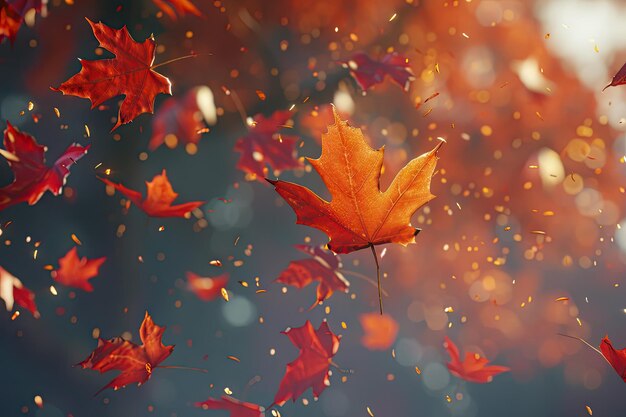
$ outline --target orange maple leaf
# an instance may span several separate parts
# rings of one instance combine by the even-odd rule
[[[99,269],[106,260],[106,257],[94,259],[80,258],[77,253],[77,247],[73,247],[66,255],[59,259],[59,269],[52,273],[54,280],[66,286],[83,289],[84,291],[93,292],[93,287],[89,281],[92,278],[98,276]]]
[[[483,383],[487,383],[492,381],[494,376],[510,370],[509,367],[488,365],[490,361],[476,353],[470,352],[466,352],[464,361],[460,359],[460,352],[456,345],[447,337],[445,337],[444,346],[450,356],[451,360],[447,365],[448,369],[452,375],[470,382]]]
[[[160,175],[156,175],[151,182],[146,182],[147,194],[145,198],[138,192],[104,178],[99,178],[106,184],[114,188],[125,196],[133,203],[151,217],[183,217],[189,212],[201,206],[204,202],[200,201],[190,202],[177,205],[171,205],[178,196],[174,191],[164,169]]]
[[[389,243],[398,243],[404,245],[415,242],[415,236],[420,230],[411,225],[410,220],[415,211],[435,197],[430,192],[431,179],[436,166],[438,150],[443,142],[439,143],[434,149],[410,161],[397,175],[386,191],[381,191],[379,183],[383,161],[384,148],[374,150],[365,141],[360,129],[351,127],[334,112],[335,122],[322,137],[322,156],[318,159],[306,158],[320,175],[333,198],[329,203],[304,186],[289,182],[267,179],[294,210],[297,216],[297,223],[314,227],[326,233],[330,239],[327,247],[337,253],[348,253],[367,247],[371,248],[376,260],[379,279],[379,297],[382,313],[382,300],[378,262],[374,245]]]

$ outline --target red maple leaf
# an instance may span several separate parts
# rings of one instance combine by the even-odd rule
[[[201,17],[203,16],[202,12],[189,0],[152,0],[155,5],[162,11],[166,14],[173,20],[177,20],[178,16],[183,16],[188,13]]]
[[[186,272],[186,276],[188,284],[188,288],[202,301],[211,301],[221,294],[221,290],[225,287],[229,280],[229,276],[227,273],[214,277],[202,277],[192,272]]]
[[[478,353],[466,352],[465,360],[461,361],[460,357],[460,353],[456,345],[446,336],[444,343],[444,347],[449,353],[451,360],[447,365],[448,369],[452,375],[470,382],[483,383],[487,383],[492,381],[494,376],[510,370],[508,367],[500,366],[488,366],[489,361],[485,358],[480,356]]]
[[[8,38],[12,45],[14,41],[23,21],[25,14],[32,9],[38,12],[42,10],[43,4],[42,0],[0,0],[0,43],[6,38]]]
[[[604,87],[602,91],[606,90],[608,87],[621,85],[626,84],[626,62],[615,75],[612,80],[608,85]]]
[[[40,314],[35,303],[35,296],[33,292],[23,285],[21,281],[6,270],[0,266],[0,297],[5,303],[6,308],[9,312],[13,310],[14,304],[16,304],[30,311],[35,318],[39,318]]]
[[[600,349],[602,354],[617,373],[621,377],[624,382],[626,382],[626,349],[616,350],[613,346],[607,335],[602,340],[600,345]]]
[[[252,179],[263,180],[267,173],[267,164],[273,170],[283,170],[303,167],[302,162],[297,158],[295,147],[298,137],[290,135],[283,135],[278,132],[281,127],[285,127],[291,116],[290,111],[276,111],[268,118],[260,114],[256,115],[247,135],[238,139],[235,145],[234,151],[241,153],[240,159],[237,163],[237,168],[251,175]]]
[[[35,205],[47,190],[57,196],[61,193],[64,184],[70,172],[70,166],[87,153],[89,146],[85,147],[77,144],[70,145],[52,167],[45,166],[45,159],[46,147],[38,144],[34,137],[19,131],[8,122],[4,134],[4,149],[0,149],[0,153],[6,160],[14,174],[14,182],[0,189],[0,210],[25,201],[30,205]]]
[[[287,365],[285,374],[274,399],[274,404],[281,406],[290,399],[295,402],[308,388],[312,388],[313,394],[316,398],[330,385],[329,374],[329,368],[332,363],[332,358],[339,348],[340,338],[330,330],[326,321],[322,322],[318,329],[314,329],[311,323],[307,320],[303,326],[298,328],[289,328],[283,332],[300,351],[297,359]]]
[[[103,257],[95,259],[79,258],[77,252],[77,247],[73,247],[66,255],[59,259],[59,269],[52,272],[53,280],[67,286],[81,289],[88,292],[93,292],[93,287],[89,280],[98,275],[99,269],[106,260],[106,257]]]
[[[172,135],[175,139],[172,144],[176,145],[179,141],[185,144],[192,143],[197,145],[205,128],[204,120],[210,124],[216,123],[216,110],[212,93],[209,87],[201,86],[191,90],[181,99],[174,97],[166,99],[156,112],[152,122],[152,135],[149,144],[149,149],[153,151],[164,143],[167,136]],[[167,145],[171,147],[170,141],[167,141]]]
[[[340,258],[331,252],[320,247],[316,247],[304,245],[296,245],[297,249],[312,256],[314,259],[307,259],[292,261],[288,266],[275,281],[299,288],[305,287],[315,281],[319,282],[317,289],[317,298],[312,307],[321,303],[332,295],[335,290],[347,292],[350,284],[338,269],[341,267]]]
[[[147,197],[144,199],[141,194],[120,184],[116,184],[105,178],[100,178],[104,183],[120,192],[149,216],[154,217],[183,217],[189,212],[205,203],[201,201],[190,202],[177,205],[172,205],[173,201],[179,196],[174,191],[166,175],[165,168],[160,175],[156,175],[151,182],[146,182],[147,190]]]
[[[394,318],[387,314],[381,315],[377,313],[367,313],[359,315],[359,319],[364,331],[364,334],[361,340],[362,345],[370,350],[385,350],[391,347],[395,341],[398,333],[398,324]]]
[[[205,402],[197,402],[195,406],[207,410],[214,410],[215,409],[228,411],[230,417],[265,417],[264,407],[251,403],[240,401],[232,397],[224,395],[219,399],[209,397]]]
[[[142,43],[136,42],[131,36],[125,26],[118,30],[109,27],[102,23],[95,23],[87,19],[100,46],[114,54],[116,58],[90,61],[80,59],[82,67],[80,72],[52,90],[60,91],[65,95],[69,95],[91,99],[92,109],[112,98],[121,95],[125,97],[119,109],[117,122],[112,131],[121,125],[128,123],[143,113],[153,113],[155,96],[161,93],[171,95],[171,84],[168,78],[154,71],[155,48],[156,44],[153,38],[148,38]]]
[[[407,58],[397,53],[387,54],[380,62],[373,60],[364,53],[360,52],[353,55],[344,65],[348,67],[352,76],[361,88],[365,91],[374,85],[382,83],[386,75],[390,76],[392,80],[402,87],[406,91],[408,91],[410,83],[415,77],[407,61]]]
[[[88,358],[78,364],[84,369],[92,369],[103,373],[113,370],[118,370],[122,372],[96,393],[96,395],[107,388],[112,388],[116,390],[132,383],[143,384],[150,378],[154,370],[172,353],[174,346],[165,346],[162,342],[162,336],[166,328],[155,324],[147,311],[140,329],[140,337],[143,345],[138,345],[119,337],[107,340],[99,338],[97,348],[90,354]]]

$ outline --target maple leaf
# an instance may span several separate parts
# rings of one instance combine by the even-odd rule
[[[5,303],[7,311],[12,311],[15,303],[16,304],[28,310],[35,318],[39,318],[40,314],[35,303],[35,296],[33,292],[23,285],[21,281],[6,270],[0,266],[0,297]]]
[[[318,159],[306,158],[322,178],[332,197],[331,203],[323,200],[306,187],[280,180],[268,180],[293,209],[297,216],[297,223],[314,227],[326,233],[330,239],[327,247],[337,253],[348,253],[371,246],[388,243],[398,243],[405,245],[416,242],[414,238],[419,230],[410,225],[410,218],[414,212],[435,197],[430,192],[430,184],[437,160],[437,152],[442,143],[437,144],[434,149],[410,161],[398,174],[385,192],[381,192],[379,185],[384,149],[374,150],[365,141],[360,129],[350,127],[345,121],[341,121],[335,111],[335,122],[322,137],[322,156]]]
[[[6,160],[14,174],[14,182],[0,189],[0,210],[25,201],[30,205],[36,204],[45,192],[49,191],[56,196],[60,195],[64,184],[70,172],[70,166],[86,154],[89,148],[76,144],[70,145],[52,167],[45,166],[45,155],[47,148],[38,144],[34,137],[19,131],[8,122],[4,134],[4,149],[0,149],[0,153]]]
[[[297,159],[295,147],[298,137],[289,135],[282,135],[277,131],[285,125],[292,115],[289,111],[276,111],[268,118],[260,114],[255,116],[246,136],[239,138],[235,145],[234,150],[242,154],[235,167],[249,174],[255,179],[261,180],[267,173],[267,164],[273,170],[282,170],[299,168],[303,166],[302,162]]]
[[[312,388],[313,394],[316,398],[330,385],[329,374],[329,368],[332,363],[332,358],[339,348],[340,338],[329,329],[327,322],[323,321],[316,331],[308,319],[303,326],[298,328],[289,328],[283,332],[300,351],[297,359],[287,365],[286,370],[274,399],[274,404],[281,406],[290,399],[295,402],[307,389]]]
[[[465,360],[461,361],[460,357],[460,353],[456,345],[446,336],[444,345],[452,360],[446,365],[452,375],[470,382],[483,383],[491,382],[494,376],[510,370],[510,368],[502,366],[488,366],[489,361],[485,358],[476,353],[466,352]]]
[[[364,53],[360,52],[353,55],[344,65],[348,67],[352,76],[361,88],[365,91],[374,85],[382,83],[386,75],[390,76],[392,80],[402,87],[407,92],[411,83],[415,78],[414,74],[409,66],[407,58],[397,53],[387,54],[380,62],[373,60]]]
[[[205,128],[205,121],[211,125],[216,123],[216,109],[212,92],[209,87],[201,86],[191,90],[181,99],[174,97],[166,99],[156,112],[152,122],[152,135],[149,144],[149,149],[153,151],[165,142],[167,136],[172,135],[175,139],[172,144],[176,145],[179,141],[185,144],[191,143],[197,144],[200,139]],[[168,147],[174,147],[167,141]]]
[[[304,245],[296,245],[295,247],[299,250],[310,255],[314,259],[307,259],[292,261],[288,266],[275,281],[299,288],[305,287],[315,281],[319,283],[317,289],[317,297],[316,302],[311,306],[313,307],[321,303],[332,295],[335,290],[347,292],[350,285],[348,281],[338,269],[341,267],[340,258],[329,251],[322,249],[324,248]]]
[[[64,256],[59,259],[59,269],[52,272],[53,279],[57,282],[69,287],[78,288],[91,293],[94,289],[89,280],[98,275],[99,269],[106,260],[106,257],[103,257],[95,259],[79,258],[77,252],[77,247],[75,246]]]
[[[173,20],[177,20],[178,16],[183,16],[188,13],[201,17],[203,16],[202,12],[189,0],[152,0],[155,5],[162,11],[166,14]]]
[[[112,187],[123,194],[134,204],[151,217],[183,217],[189,212],[201,206],[204,202],[200,201],[190,202],[176,205],[172,205],[173,201],[179,196],[174,191],[166,175],[165,168],[160,175],[156,175],[151,182],[146,182],[147,190],[146,198],[144,199],[141,194],[120,184],[116,184],[105,178],[100,178],[105,184]]]
[[[43,6],[42,0],[0,0],[0,43],[6,38],[8,38],[12,45],[23,22],[25,14],[33,9],[37,12],[41,11]]]
[[[604,87],[602,91],[606,90],[608,87],[621,85],[626,84],[626,62],[615,75],[612,80],[608,85]]]
[[[398,331],[398,323],[390,315],[386,314],[381,315],[377,313],[368,313],[360,315],[359,319],[365,333],[360,341],[368,350],[386,350],[392,346],[396,339]]]
[[[342,121],[334,110],[335,122],[322,137],[322,156],[318,159],[306,158],[322,178],[332,197],[329,203],[304,186],[279,180],[268,180],[292,208],[298,217],[296,223],[310,226],[325,232],[329,237],[328,248],[337,253],[347,253],[370,246],[376,260],[380,309],[382,315],[382,289],[380,283],[380,269],[374,246],[387,243],[398,243],[404,245],[415,242],[415,235],[420,231],[409,223],[414,212],[435,197],[430,192],[430,184],[437,160],[437,151],[443,142],[439,143],[434,149],[410,161],[396,176],[386,191],[381,192],[379,182],[383,161],[384,148],[375,151],[365,141],[360,129],[350,127],[346,121]]]
[[[156,67],[164,64],[154,65],[156,43],[152,37],[147,39],[142,43],[136,42],[131,36],[125,26],[118,30],[107,26],[102,23],[95,23],[87,19],[100,46],[114,54],[116,58],[91,61],[81,59],[82,70],[53,90],[61,92],[65,95],[70,95],[90,99],[93,109],[107,100],[120,95],[125,96],[119,109],[117,121],[112,131],[122,125],[130,122],[142,113],[153,113],[155,96],[161,93],[171,95],[171,84],[168,78],[154,71]]]
[[[11,7],[4,0],[0,0],[0,44],[7,37],[12,45],[13,44],[23,21],[23,18]]]
[[[207,410],[212,409],[224,410],[228,411],[230,417],[265,417],[264,407],[251,403],[241,401],[229,396],[223,395],[221,399],[217,399],[209,397],[206,401],[196,403],[195,406]]]
[[[616,350],[613,346],[607,335],[602,340],[600,346],[601,353],[608,362],[622,379],[626,383],[626,349]]]
[[[221,292],[229,281],[229,276],[227,273],[214,277],[202,277],[192,272],[186,272],[186,278],[188,283],[188,287],[201,301],[211,301],[221,294]]]
[[[147,311],[140,328],[140,337],[143,345],[138,345],[119,337],[107,340],[99,338],[97,348],[90,354],[88,358],[78,364],[84,369],[92,369],[103,373],[113,370],[118,370],[122,372],[99,391],[95,395],[108,388],[116,390],[132,383],[144,384],[151,376],[154,370],[172,353],[174,346],[165,346],[162,342],[162,337],[166,328],[155,324]]]

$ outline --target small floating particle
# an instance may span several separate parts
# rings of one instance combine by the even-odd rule
[[[225,288],[222,288],[220,289],[222,297],[227,303],[229,300],[229,296],[227,290]]]
[[[57,296],[58,294],[56,289],[52,284],[49,289],[52,295]]]
[[[209,263],[210,265],[220,267],[222,266],[222,262],[219,260],[211,260]]]
[[[569,299],[569,297],[560,297],[554,300],[557,302],[561,302],[570,300]]]
[[[367,412],[370,417],[374,417],[374,415],[372,411],[368,405],[366,408]]]
[[[239,358],[238,358],[234,356],[230,355],[226,357],[231,360],[239,363],[241,362]]]
[[[80,240],[76,235],[72,233],[71,236],[71,238],[77,245],[82,246],[82,242]]]

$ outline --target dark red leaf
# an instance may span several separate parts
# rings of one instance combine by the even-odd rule
[[[70,145],[52,167],[46,167],[45,162],[46,147],[37,143],[34,137],[20,131],[7,122],[7,127],[4,132],[4,149],[0,149],[0,153],[7,161],[14,174],[14,181],[9,185],[0,189],[0,210],[25,201],[30,205],[34,205],[47,190],[55,195],[60,195],[64,184],[70,172],[70,167],[86,154],[89,148],[76,144]]]
[[[174,97],[166,99],[156,112],[152,120],[152,135],[149,144],[149,149],[153,151],[164,143],[167,136],[172,135],[177,139],[173,142],[176,144],[180,142],[184,144],[193,143],[198,143],[205,128],[204,120],[210,124],[214,124],[216,120],[216,111],[211,90],[205,86],[201,86],[191,90],[181,99]]]
[[[351,74],[361,88],[365,91],[374,85],[382,83],[386,75],[390,76],[392,80],[402,87],[406,91],[408,91],[410,83],[415,77],[405,57],[397,53],[387,54],[382,61],[375,61],[370,58],[364,53],[360,52],[353,55],[345,65],[349,68]]]
[[[347,292],[350,284],[344,276],[339,271],[340,265],[340,258],[331,252],[320,247],[316,247],[304,245],[296,245],[296,248],[308,254],[314,258],[292,261],[288,266],[275,281],[299,288],[305,287],[315,281],[319,283],[317,289],[317,298],[313,306],[318,304],[329,298],[337,290]]]
[[[205,402],[197,402],[195,406],[207,410],[224,410],[228,411],[230,417],[265,417],[264,407],[251,403],[240,401],[232,397],[224,395],[219,399],[209,397]]]
[[[612,80],[610,84],[609,84],[603,88],[603,91],[612,86],[617,86],[621,85],[626,84],[626,62],[615,75]]]
[[[21,281],[6,270],[0,266],[0,297],[5,303],[7,311],[12,311],[15,304],[28,310],[35,318],[39,318],[40,314],[35,303],[35,296],[33,292],[23,285]]]
[[[88,358],[78,364],[84,369],[92,369],[103,373],[113,370],[118,370],[122,372],[100,390],[96,394],[108,388],[118,389],[132,383],[143,384],[150,378],[155,368],[172,353],[174,346],[164,346],[161,339],[166,328],[157,325],[153,322],[151,316],[146,312],[145,316],[140,329],[140,337],[143,345],[137,345],[120,337],[107,340],[98,339],[98,345]]]
[[[290,111],[276,111],[268,119],[260,114],[256,115],[247,135],[239,139],[235,145],[235,151],[241,153],[240,159],[237,163],[237,168],[251,175],[253,179],[262,180],[267,174],[267,166],[276,171],[299,168],[303,166],[302,162],[297,159],[295,147],[298,138],[296,136],[279,134],[279,130],[286,125],[291,116]]]

